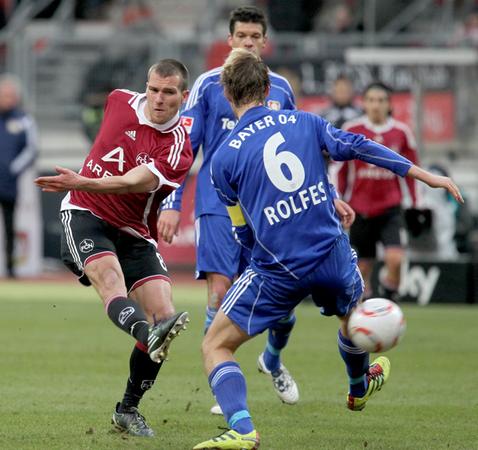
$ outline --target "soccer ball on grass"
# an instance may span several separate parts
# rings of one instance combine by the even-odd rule
[[[349,337],[355,345],[365,351],[372,353],[384,352],[396,346],[404,334],[406,327],[406,323],[401,308],[395,303],[390,300],[382,298],[373,298],[365,301],[357,306],[350,316],[348,324],[348,333]]]

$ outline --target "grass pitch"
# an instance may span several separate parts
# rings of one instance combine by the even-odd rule
[[[222,419],[208,415],[213,402],[202,367],[200,355],[205,297],[204,285],[200,283],[191,287],[175,286],[174,293],[177,309],[188,309],[192,319],[189,329],[174,342],[168,362],[163,366],[156,384],[143,400],[141,410],[158,436],[152,439],[127,437],[111,430],[110,419],[115,402],[121,399],[128,372],[128,360],[133,341],[109,322],[93,289],[69,283],[0,283],[0,340],[1,344],[0,373],[0,449],[140,449],[183,450],[221,432],[217,427],[226,425]],[[262,351],[266,336],[260,336],[240,349],[237,356],[248,381],[250,411],[262,438],[261,450],[342,449],[478,449],[478,306],[404,306],[408,328],[403,342],[388,354],[393,366],[389,384],[369,402],[364,412],[349,412],[345,406],[347,383],[344,367],[336,348],[337,319],[322,317],[312,305],[303,305],[297,309],[298,321],[283,359],[299,384],[301,399],[297,406],[282,405],[278,400],[267,377],[258,373],[255,367],[257,355]]]

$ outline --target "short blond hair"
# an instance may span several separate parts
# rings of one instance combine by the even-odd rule
[[[221,75],[221,82],[224,87],[226,94],[235,106],[239,106],[249,104],[254,102],[261,103],[265,101],[267,91],[270,86],[269,74],[267,66],[261,58],[255,54],[244,49],[236,48],[231,51],[223,66],[223,71]]]

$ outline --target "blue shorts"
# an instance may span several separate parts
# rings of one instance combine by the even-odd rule
[[[295,280],[288,277],[279,278],[257,273],[252,267],[248,267],[236,281],[226,295],[222,303],[221,308],[228,317],[245,332],[251,336],[258,334],[269,328],[273,327],[278,321],[288,316],[291,312],[306,296],[311,295],[314,302],[321,310],[322,314],[329,316],[333,315],[344,316],[355,306],[360,299],[364,289],[363,280],[357,265],[357,257],[355,252],[350,246],[347,235],[341,235],[336,241],[329,255],[309,274],[299,280]]]
[[[231,221],[229,217],[217,215],[211,215],[209,214],[198,217],[195,224],[196,232],[196,279],[206,279],[206,273],[219,273],[233,280],[235,276],[241,274],[250,262],[250,251],[241,246],[234,238],[233,234]]]

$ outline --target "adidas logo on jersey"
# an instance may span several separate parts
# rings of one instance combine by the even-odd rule
[[[133,140],[136,140],[136,131],[134,130],[130,131],[125,131],[125,134]]]

